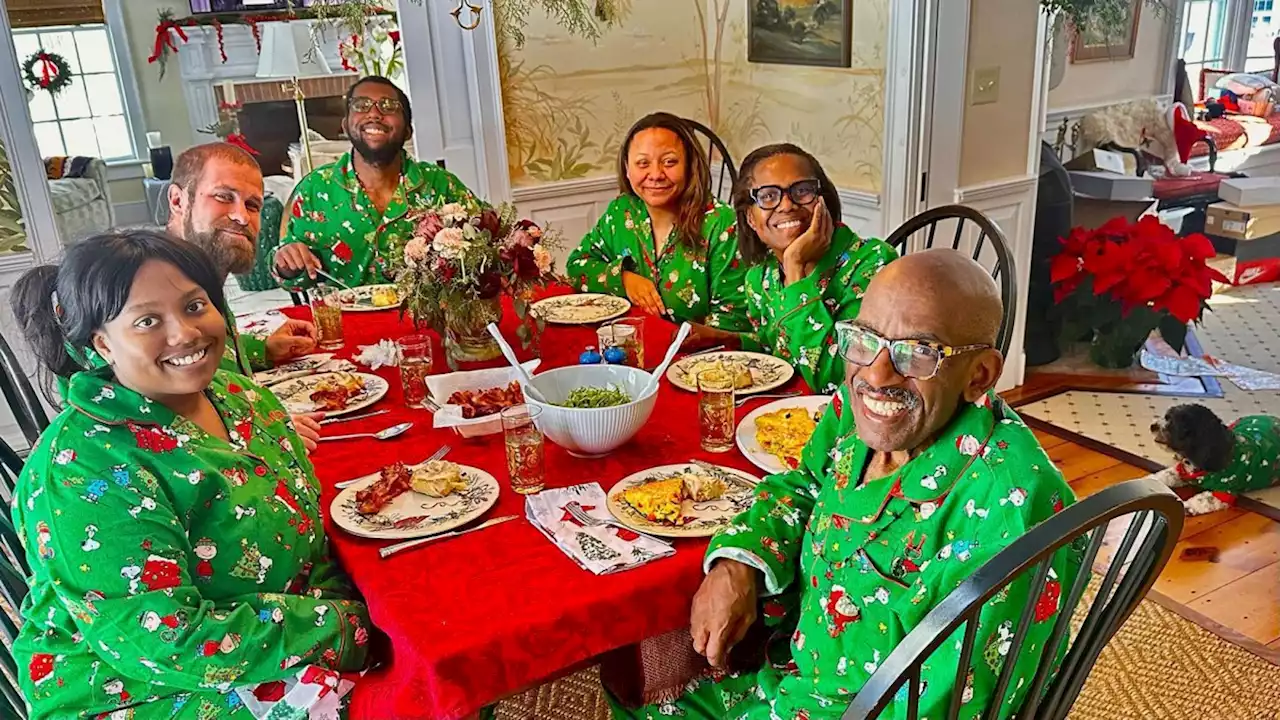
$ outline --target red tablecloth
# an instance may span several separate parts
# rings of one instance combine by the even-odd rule
[[[375,407],[392,410],[388,415],[331,426],[328,433],[371,432],[410,419],[415,427],[395,441],[342,441],[322,444],[312,457],[329,505],[335,495],[333,483],[371,473],[394,460],[420,462],[445,442],[453,447],[448,459],[488,470],[504,484],[499,501],[485,518],[516,514],[520,519],[380,561],[376,549],[388,543],[354,538],[325,521],[336,552],[368,603],[373,623],[391,638],[391,663],[369,674],[355,686],[352,709],[354,718],[455,720],[506,696],[546,681],[601,653],[687,626],[691,599],[700,582],[705,540],[679,540],[676,555],[633,570],[599,577],[582,570],[524,519],[524,498],[510,491],[501,434],[466,441],[451,430],[433,430],[429,411],[404,408],[397,370],[378,372],[392,381],[389,395]],[[635,471],[697,457],[746,470],[754,469],[738,451],[716,455],[700,450],[697,426],[697,398],[664,382],[651,421],[631,442],[604,459],[578,460],[547,441],[546,476],[549,488],[596,481],[606,488]],[[344,315],[346,350],[413,332],[393,311]],[[595,328],[548,326],[540,341],[544,369],[574,363],[585,345],[595,344]],[[646,359],[655,365],[673,338],[674,325],[651,317],[645,323]],[[514,338],[515,318],[508,305],[502,325],[507,338]],[[435,371],[448,372],[437,337]],[[290,308],[286,314],[308,318],[306,308]]]

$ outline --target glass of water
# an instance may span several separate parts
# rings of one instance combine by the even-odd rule
[[[323,350],[336,350],[342,348],[344,344],[342,320],[342,295],[338,288],[325,285],[318,285],[310,292],[313,317],[317,331],[318,347]]]
[[[430,337],[423,335],[410,335],[399,340],[398,345],[400,352],[400,372],[405,403],[409,407],[424,407],[428,394],[426,379],[431,373],[433,366],[433,357]]]
[[[709,452],[726,452],[734,448],[735,412],[735,385],[732,377],[729,373],[705,372],[699,374],[697,380],[699,391],[699,423],[702,449]]]
[[[519,494],[533,494],[541,491],[545,485],[544,450],[544,436],[535,423],[542,409],[520,403],[503,409],[500,414],[503,427],[507,463],[512,489]]]

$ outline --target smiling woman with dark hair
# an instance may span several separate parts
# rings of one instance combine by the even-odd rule
[[[278,399],[246,377],[219,369],[228,335],[220,278],[207,255],[195,245],[147,229],[93,236],[70,247],[60,266],[35,267],[13,288],[15,315],[44,370],[68,379],[65,409],[42,434],[17,483],[12,513],[32,570],[21,630],[13,648],[32,718],[75,717],[185,718],[336,717],[351,685],[338,674],[364,667],[370,631],[367,611],[330,555],[319,509],[320,489],[298,435]],[[104,363],[88,370],[91,352]]]
[[[753,332],[742,337],[743,349],[760,349],[791,362],[814,392],[833,393],[844,378],[844,365],[836,350],[835,322],[855,319],[864,293],[873,275],[898,255],[890,246],[877,239],[862,239],[840,221],[839,194],[816,158],[797,146],[787,143],[761,147],[744,158],[733,193],[742,258],[751,265],[746,277],[746,311]]]

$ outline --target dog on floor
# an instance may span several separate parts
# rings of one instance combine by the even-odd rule
[[[1245,416],[1228,425],[1207,407],[1195,403],[1170,407],[1162,420],[1151,425],[1155,441],[1175,455],[1175,465],[1151,475],[1171,487],[1190,485],[1201,491],[1183,502],[1187,513],[1194,516],[1230,508],[1239,494],[1280,484],[1277,467],[1280,462],[1280,418],[1264,415]]]

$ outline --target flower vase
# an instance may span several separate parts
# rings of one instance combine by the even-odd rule
[[[455,306],[445,313],[445,330],[444,335],[446,350],[451,360],[460,363],[486,362],[501,357],[501,351],[496,342],[487,330],[487,324],[500,322],[502,315],[502,306],[500,297],[489,299],[476,299],[459,306]]]
[[[1139,325],[1130,325],[1120,324],[1106,331],[1100,330],[1095,331],[1089,350],[1090,360],[1100,367],[1112,369],[1125,369],[1132,366],[1137,355],[1150,335],[1152,328]]]

